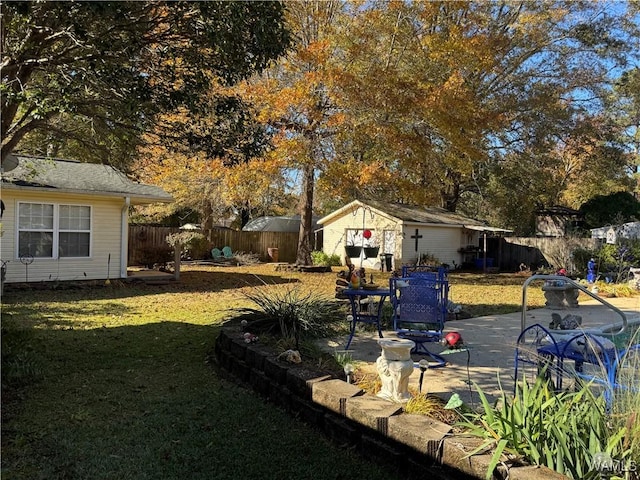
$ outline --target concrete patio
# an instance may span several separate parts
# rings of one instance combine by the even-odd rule
[[[474,381],[492,401],[500,392],[499,381],[506,390],[512,389],[514,370],[514,351],[517,338],[520,333],[522,312],[510,314],[480,317],[450,321],[445,324],[445,332],[456,331],[460,333],[468,350],[446,355],[449,364],[442,368],[429,369],[425,374],[422,391],[438,395],[446,400],[454,393],[458,393],[467,404],[476,406],[480,403],[477,391],[469,384]],[[551,320],[551,314],[555,312],[563,316],[569,313],[580,315],[583,321],[582,325],[586,328],[621,322],[620,314],[590,298],[588,301],[581,301],[579,307],[560,311],[545,308],[526,311],[526,325],[539,323],[547,327]],[[377,332],[372,328],[358,330],[347,352],[351,353],[354,362],[364,362],[362,369],[376,375],[375,362],[381,351],[377,341]],[[628,318],[640,316],[640,296],[630,298],[605,298],[607,302],[624,312]],[[343,352],[347,340],[346,336],[323,341],[321,347],[329,351]],[[410,380],[410,385],[417,387],[421,370],[415,368]],[[446,350],[441,344],[427,344],[433,353],[441,353]],[[383,331],[384,338],[397,338],[394,331]],[[421,357],[414,355],[413,359],[417,362]]]

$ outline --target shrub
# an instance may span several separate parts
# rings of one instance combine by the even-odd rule
[[[207,238],[203,234],[195,232],[185,231],[179,233],[168,235],[166,239],[167,242],[171,247],[175,249],[176,245],[180,244],[182,249],[181,258],[186,259],[203,259],[207,257],[210,249],[210,244]]]
[[[596,468],[593,464],[594,455],[604,453],[615,459],[628,459],[631,452],[626,442],[627,426],[610,426],[603,396],[596,396],[587,382],[576,391],[555,393],[547,381],[540,375],[532,386],[525,381],[518,384],[515,396],[510,399],[503,391],[501,395],[500,408],[490,405],[484,393],[477,387],[484,411],[476,415],[466,414],[466,420],[459,425],[467,428],[469,433],[486,439],[471,455],[492,446],[494,451],[486,478],[491,478],[493,471],[505,453],[517,457],[535,465],[544,465],[571,478],[578,479],[588,478],[596,473]]]
[[[596,250],[587,249],[587,248],[580,247],[573,250],[572,255],[573,263],[576,269],[576,273],[586,279],[587,273],[587,265],[590,259],[593,258],[595,259],[598,255]]]
[[[311,256],[313,265],[322,266],[341,266],[341,261],[340,257],[336,254],[328,255],[324,252],[320,251],[312,251]]]
[[[138,257],[137,262],[148,268],[152,268],[156,265],[164,265],[173,260],[173,255],[172,248],[168,246],[149,246],[141,249]]]
[[[609,283],[623,283],[627,281],[630,267],[638,266],[640,261],[640,240],[636,240],[620,239],[617,244],[603,244],[600,248],[593,250],[579,248],[573,251],[573,256],[574,262],[577,266],[581,266],[586,269],[587,263],[590,258],[596,259],[598,274],[602,280],[607,279]],[[586,270],[584,274],[586,277]]]
[[[342,306],[335,301],[310,292],[304,292],[300,286],[287,284],[275,286],[267,291],[262,290],[258,287],[243,295],[256,304],[258,308],[245,307],[240,310],[243,314],[256,315],[260,319],[246,327],[252,329],[270,332],[293,340],[298,351],[300,347],[300,340],[302,336],[319,337],[326,335],[332,321],[343,316],[340,313]]]
[[[623,240],[615,244],[604,244],[598,253],[600,268],[598,270],[615,283],[620,283],[628,280],[629,268],[635,265],[640,259],[640,241]]]

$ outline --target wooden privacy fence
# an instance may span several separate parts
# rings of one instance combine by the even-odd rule
[[[219,229],[215,229],[199,231],[210,241],[210,248],[221,248],[228,246],[235,252],[253,253],[259,255],[260,261],[272,261],[268,255],[268,248],[278,248],[278,262],[295,263],[297,255],[298,232],[251,232],[226,229]],[[149,263],[148,259],[166,253],[170,248],[166,241],[166,237],[171,234],[181,232],[179,228],[136,225],[131,225],[129,229],[129,250],[128,261],[129,265],[145,265]],[[314,248],[321,249],[321,243]]]
[[[492,259],[493,265],[504,271],[517,271],[522,263],[534,270],[542,266],[550,265],[579,271],[586,269],[586,265],[572,265],[571,253],[577,248],[594,249],[599,245],[600,240],[587,238],[549,237],[497,237],[487,239],[487,257]],[[221,249],[225,246],[229,246],[233,252],[253,253],[258,255],[261,261],[271,261],[267,250],[271,248],[278,248],[278,262],[295,263],[297,255],[298,232],[250,232],[215,228],[201,231],[209,241],[211,248]],[[159,260],[148,260],[170,254],[171,250],[165,239],[169,234],[181,232],[180,228],[133,225],[129,227],[129,248],[128,265],[144,265],[155,263]],[[322,250],[322,231],[315,240],[314,250]]]
[[[566,268],[572,271],[586,270],[586,265],[574,265],[572,255],[573,251],[579,248],[586,249],[596,249],[600,243],[599,239],[564,237],[509,237],[499,238],[487,238],[487,257],[493,258],[495,266],[499,267],[501,271],[517,271],[522,263],[533,270],[541,267],[550,266],[557,268]]]

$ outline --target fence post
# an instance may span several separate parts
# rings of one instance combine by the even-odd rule
[[[174,249],[174,277],[176,281],[178,281],[180,277],[181,256],[182,250],[182,244],[179,242],[177,242]]]

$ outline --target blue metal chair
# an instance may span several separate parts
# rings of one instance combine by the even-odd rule
[[[607,339],[585,332],[574,336],[562,343],[561,361],[563,362],[563,374],[570,376],[578,382],[586,382],[595,387],[600,387],[603,391],[607,411],[610,411],[613,403],[614,391],[616,389],[615,374],[616,367],[619,363],[620,353],[616,348],[614,343]],[[566,360],[573,360],[573,365],[565,363]]]
[[[404,265],[401,269],[401,273],[402,277],[423,277],[441,281],[448,281],[448,272],[446,268],[442,266],[438,267],[426,265]]]
[[[578,379],[602,388],[606,403],[607,410],[611,411],[617,394],[624,391],[640,392],[640,375],[637,370],[640,363],[640,344],[635,344],[619,351],[611,340],[584,332],[573,337],[566,342],[562,350],[562,360],[570,359],[575,362],[573,368],[569,365],[563,368],[564,372]]]
[[[562,350],[548,330],[540,324],[533,324],[522,331],[518,338],[516,343],[514,367],[514,394],[515,392],[520,372],[524,367],[529,366],[533,367],[533,374],[531,380],[539,376],[542,376],[553,384],[555,390],[560,390],[562,387],[562,367],[561,358]],[[528,377],[525,370],[525,377]]]
[[[582,332],[567,339],[560,341],[561,352],[560,357],[562,364],[562,371],[563,375],[604,386],[606,390],[610,389],[609,377],[618,353],[614,345],[611,341],[586,332]],[[566,360],[571,360],[574,364],[568,364]]]
[[[442,295],[444,299],[445,311],[444,321],[447,321],[447,313],[446,309],[448,305],[449,292],[448,271],[445,267],[438,267],[426,265],[407,265],[402,266],[401,273],[403,278],[411,277],[412,278],[420,278],[434,282],[437,282],[439,287],[442,289]]]
[[[610,396],[607,397],[607,408],[611,409],[617,393],[623,391],[640,392],[640,344],[634,344],[625,349],[619,351],[609,372],[608,379],[610,387]]]
[[[446,315],[446,300],[444,296],[444,288],[441,281],[418,277],[390,278],[390,298],[393,309],[393,327],[399,337],[411,340],[416,344],[412,352],[430,357],[436,364],[432,368],[446,366],[446,361],[443,357],[428,350],[425,344],[442,341],[444,325]]]

